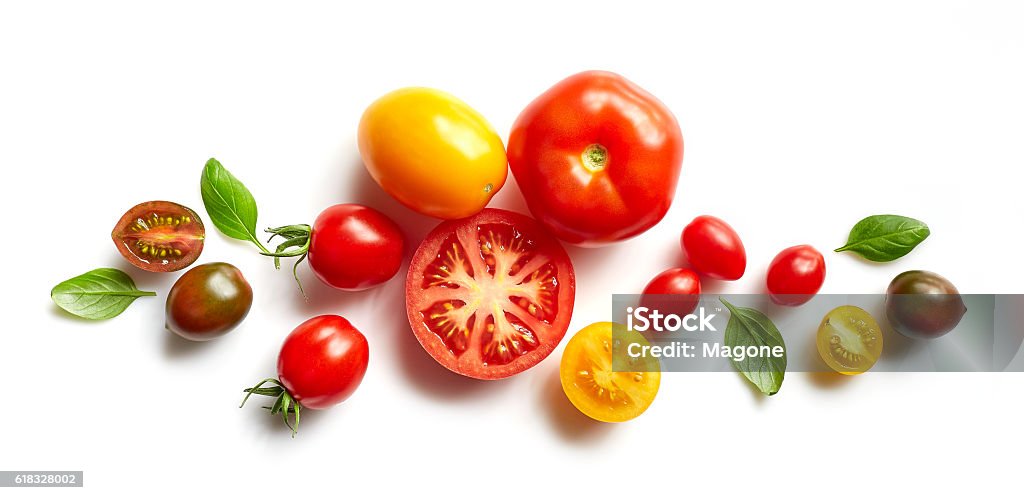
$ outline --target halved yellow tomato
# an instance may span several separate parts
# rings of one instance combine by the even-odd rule
[[[599,322],[583,328],[568,342],[563,353],[560,366],[560,380],[565,393],[574,406],[587,416],[603,422],[623,422],[635,418],[644,412],[654,400],[659,390],[661,377],[660,366],[655,358],[630,358],[624,355],[627,351],[626,346],[632,342],[647,343],[642,336],[615,323]],[[617,353],[621,365],[614,368],[634,369],[638,371],[613,371],[613,352]]]
[[[442,91],[426,88],[404,88],[385,95],[367,107],[360,121],[358,135],[359,150],[364,163],[374,180],[390,195],[410,208],[424,214],[444,219],[455,219],[471,216],[482,210],[505,183],[508,167],[504,146],[499,136],[481,115],[462,101]]]
[[[880,357],[883,347],[883,337],[881,328],[871,314],[857,306],[845,305],[831,310],[822,320],[816,335],[816,343],[819,354],[825,363],[836,372],[848,375],[855,375],[869,370]]]

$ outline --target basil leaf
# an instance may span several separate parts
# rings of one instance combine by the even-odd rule
[[[266,250],[256,237],[256,228],[258,212],[256,202],[249,190],[214,158],[210,158],[205,165],[201,180],[201,193],[204,204],[211,220],[217,229],[230,238],[253,242],[263,250]]]
[[[769,318],[756,309],[739,307],[734,306],[724,299],[719,299],[730,310],[730,317],[724,335],[724,343],[731,348],[754,346],[783,347],[782,357],[766,356],[745,357],[741,362],[731,357],[732,366],[752,383],[763,393],[770,396],[776,394],[780,389],[784,378],[787,362],[784,341],[778,329]]]
[[[100,268],[62,282],[52,289],[51,297],[55,304],[73,315],[87,319],[96,320],[110,319],[120,314],[140,296],[156,296],[155,292],[139,290],[130,276],[119,270],[111,268]]]
[[[874,215],[863,219],[854,226],[849,235],[847,244],[835,250],[837,252],[852,251],[861,255],[868,260],[876,262],[887,262],[895,260],[907,254],[931,234],[927,224],[915,219],[896,215]]]

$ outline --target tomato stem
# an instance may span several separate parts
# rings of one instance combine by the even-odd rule
[[[276,251],[260,251],[262,255],[274,257],[275,267],[280,268],[280,258],[298,257],[293,266],[293,276],[304,299],[308,300],[297,272],[298,266],[307,256],[310,244],[311,226],[304,224],[266,228],[266,232],[271,234],[268,243],[276,237],[280,237],[285,240],[277,246]]]
[[[238,408],[242,408],[248,400],[250,396],[254,394],[276,398],[272,406],[263,406],[263,408],[269,410],[272,415],[280,413],[283,421],[292,432],[293,439],[297,432],[300,421],[300,416],[302,407],[277,379],[271,378],[267,378],[262,380],[254,386],[243,390],[247,394]],[[289,419],[289,415],[294,415],[294,424]],[[273,384],[269,387],[263,387],[268,384]]]
[[[582,162],[585,168],[592,173],[603,171],[606,168],[608,160],[608,149],[599,144],[592,144],[587,146],[581,155]]]

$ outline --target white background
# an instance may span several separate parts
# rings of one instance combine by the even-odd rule
[[[608,316],[611,293],[638,293],[654,274],[679,262],[678,234],[693,216],[707,212],[728,220],[743,237],[750,258],[746,276],[737,283],[705,286],[710,291],[759,292],[767,262],[783,247],[807,242],[827,253],[826,293],[879,293],[896,273],[913,267],[938,271],[968,293],[1022,293],[1021,185],[1024,160],[1024,36],[1020,4],[977,2],[702,2],[698,4],[625,2],[418,2],[410,5],[180,2],[170,3],[8,2],[0,9],[0,160],[5,238],[0,363],[4,401],[0,416],[0,469],[84,469],[84,490],[4,490],[3,497],[80,496],[107,498],[154,491],[164,495],[247,493],[260,497],[319,493],[342,499],[405,495],[480,498],[521,496],[603,498],[660,493],[677,497],[760,495],[784,497],[1013,494],[1020,472],[1022,374],[869,374],[847,380],[791,373],[777,396],[763,399],[734,373],[666,374],[657,400],[643,417],[622,425],[601,425],[580,416],[562,395],[556,373],[561,348],[534,369],[503,382],[476,382],[448,373],[423,352],[404,323],[403,279],[355,295],[328,289],[302,270],[312,301],[303,303],[287,271],[278,272],[251,247],[210,231],[201,262],[228,260],[241,268],[256,290],[255,305],[243,327],[212,343],[188,344],[163,330],[163,298],[176,276],[141,273],[123,262],[107,236],[117,218],[136,202],[167,198],[203,211],[198,186],[203,162],[214,155],[245,182],[259,201],[261,226],[311,222],[321,209],[338,202],[368,203],[397,219],[414,245],[436,222],[402,208],[373,185],[358,159],[354,133],[363,107],[388,90],[409,85],[442,87],[481,111],[505,138],[519,110],[557,80],[583,69],[618,71],[659,97],[678,115],[687,144],[676,202],[661,225],[634,240],[599,250],[571,249],[579,285],[570,333]],[[297,439],[256,406],[237,409],[242,387],[273,373],[279,342],[300,321],[320,313],[341,313],[363,330],[371,344],[370,370],[354,398],[333,410],[306,413]],[[101,265],[123,268],[160,298],[141,299],[119,318],[97,324],[69,319],[48,301],[49,288],[64,279]],[[916,252],[894,264],[876,265],[832,252],[856,220],[873,213],[900,213],[926,220],[934,233]],[[510,182],[493,205],[523,210],[518,189]]]

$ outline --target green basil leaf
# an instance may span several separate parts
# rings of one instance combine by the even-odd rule
[[[75,316],[93,320],[110,319],[120,314],[140,296],[156,296],[155,292],[139,290],[130,276],[119,270],[111,268],[100,268],[62,282],[52,289],[51,297],[55,304]]]
[[[835,250],[837,252],[852,251],[861,255],[868,260],[876,262],[887,262],[895,260],[907,254],[930,235],[930,230],[926,224],[916,219],[895,215],[874,215],[863,219],[854,226],[849,235],[847,244]]]
[[[756,309],[733,306],[724,299],[720,299],[730,312],[730,316],[724,335],[724,342],[730,349],[740,346],[744,347],[753,346],[757,347],[768,346],[772,348],[780,345],[783,349],[783,357],[750,357],[746,357],[741,361],[731,358],[732,366],[752,383],[763,393],[770,396],[778,392],[783,382],[787,363],[784,341],[778,329],[768,317]]]
[[[258,212],[256,202],[249,190],[214,158],[210,158],[205,165],[201,180],[201,193],[204,204],[211,220],[217,229],[230,238],[246,241],[251,241],[263,248],[256,236],[256,228]]]

